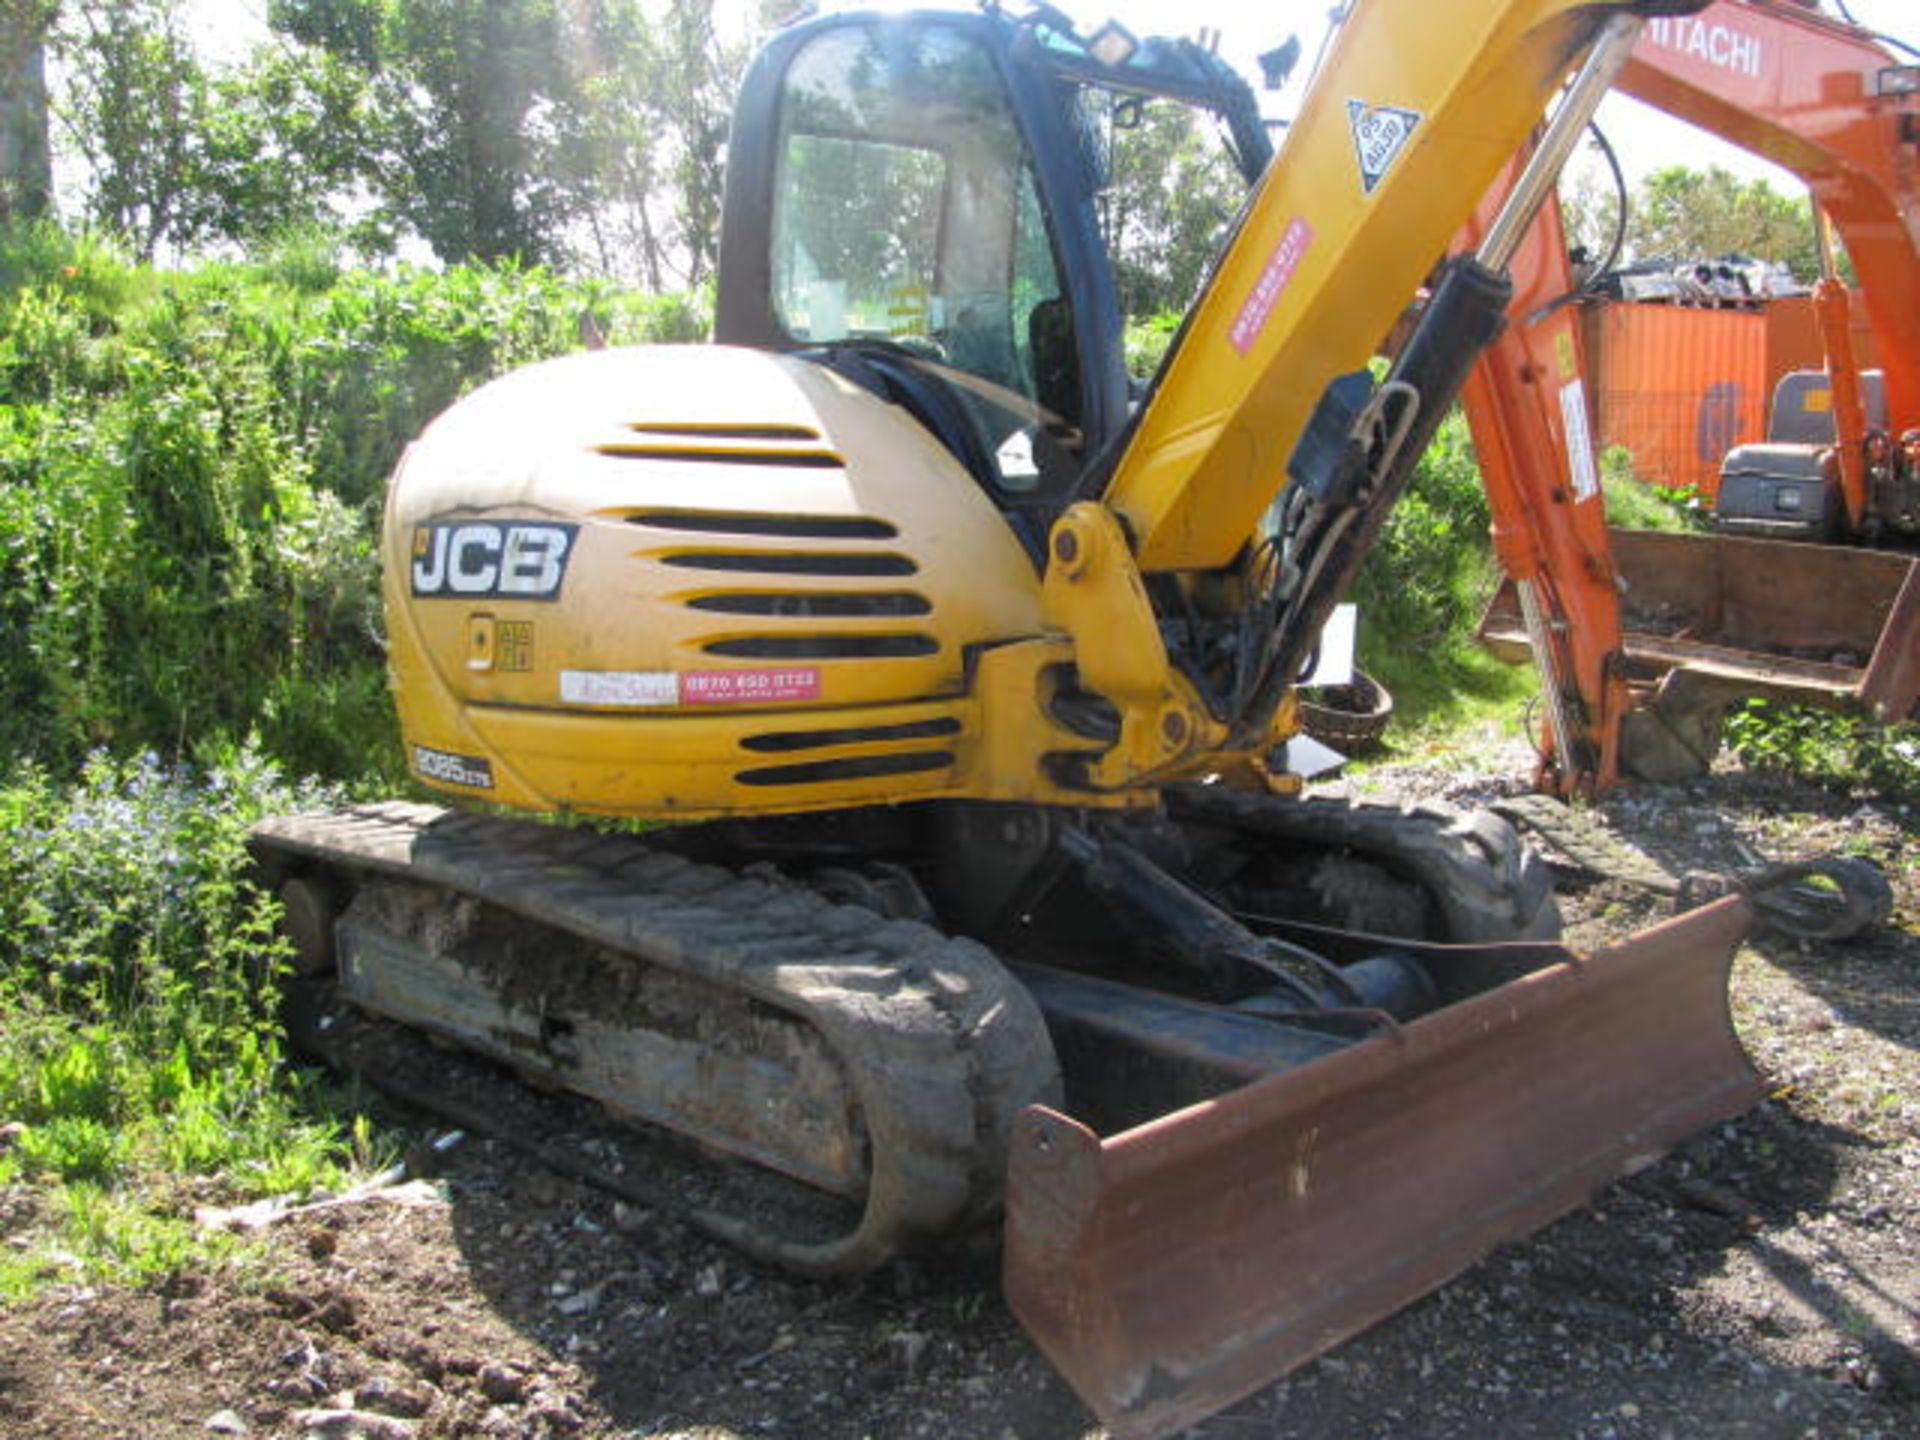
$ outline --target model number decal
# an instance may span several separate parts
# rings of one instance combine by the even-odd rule
[[[421,524],[413,529],[411,587],[415,597],[496,597],[552,601],[559,594],[578,525],[543,522],[462,522]]]
[[[479,789],[493,789],[494,784],[489,761],[484,757],[467,756],[439,750],[416,744],[413,748],[414,769],[422,778]]]

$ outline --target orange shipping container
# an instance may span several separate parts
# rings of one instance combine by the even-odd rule
[[[1767,372],[1775,384],[1782,375],[1797,369],[1821,370],[1826,368],[1821,336],[1810,295],[1777,298],[1767,306]],[[1860,291],[1850,293],[1850,328],[1854,362],[1862,369],[1873,369],[1879,364],[1872,327]]]
[[[1586,310],[1586,343],[1593,374],[1597,435],[1602,446],[1623,445],[1632,455],[1636,473],[1646,482],[1670,487],[1694,486],[1709,499],[1717,493],[1721,459],[1734,445],[1763,439],[1770,388],[1767,319],[1761,312],[1624,302],[1593,305]]]

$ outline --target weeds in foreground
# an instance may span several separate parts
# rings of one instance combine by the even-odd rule
[[[355,1166],[355,1133],[316,1082],[288,1070],[276,1010],[285,944],[275,933],[274,902],[246,880],[245,828],[267,811],[310,806],[333,798],[311,786],[291,786],[253,749],[225,751],[202,769],[166,767],[150,755],[123,762],[95,755],[70,786],[26,765],[0,783],[0,1122],[9,1126],[0,1164],[0,1227],[19,1243],[0,1250],[0,1298],[18,1298],[60,1278],[142,1282],[221,1257],[233,1243],[195,1228],[193,1206],[336,1187]]]
[[[1880,725],[1863,718],[1763,700],[1750,700],[1735,708],[1728,716],[1725,733],[1728,746],[1745,767],[1758,771],[1787,774],[1829,786],[1865,786],[1902,801],[1920,800],[1920,723]]]
[[[257,814],[321,802],[274,767],[388,789],[404,781],[379,632],[375,527],[382,484],[405,443],[454,398],[504,369],[579,346],[584,315],[615,342],[697,340],[708,328],[708,296],[640,297],[510,264],[354,272],[312,237],[249,261],[167,272],[134,263],[109,240],[48,225],[0,227],[0,627],[14,642],[0,653],[0,1243],[0,1297],[24,1295],[54,1279],[146,1279],[221,1252],[190,1220],[194,1205],[329,1188],[382,1153],[386,1140],[339,1118],[325,1090],[287,1068],[275,1013],[281,957],[272,902],[245,881],[244,829]]]

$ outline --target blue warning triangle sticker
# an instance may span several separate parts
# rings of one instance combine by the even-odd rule
[[[1415,128],[1423,117],[1418,111],[1387,105],[1370,105],[1360,100],[1350,99],[1346,101],[1364,192],[1370,195],[1399,158]]]

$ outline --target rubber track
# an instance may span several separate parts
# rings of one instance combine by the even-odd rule
[[[1669,898],[1680,894],[1682,881],[1657,859],[1604,826],[1591,813],[1580,811],[1549,795],[1526,794],[1496,800],[1493,808],[1513,823],[1535,831],[1582,872],[1598,878],[1619,880]]]
[[[396,802],[264,821],[251,832],[251,850],[273,878],[317,870],[399,878],[479,899],[635,959],[710,981],[797,1016],[816,1030],[841,1062],[859,1100],[869,1146],[869,1186],[861,1219],[849,1233],[818,1244],[789,1240],[733,1217],[708,1217],[721,1237],[759,1257],[812,1276],[865,1271],[994,1210],[1000,1202],[1012,1126],[1028,1102],[1059,1103],[1059,1073],[1038,1008],[989,951],[975,942],[832,902],[803,887],[692,862],[635,839]]]
[[[1178,821],[1193,821],[1298,844],[1343,848],[1386,863],[1418,880],[1439,908],[1447,933],[1426,938],[1456,943],[1558,939],[1561,927],[1549,868],[1504,819],[1484,811],[1468,813],[1437,806],[1393,807],[1317,797],[1298,799],[1234,790],[1224,786],[1183,786],[1167,791],[1168,812]]]

